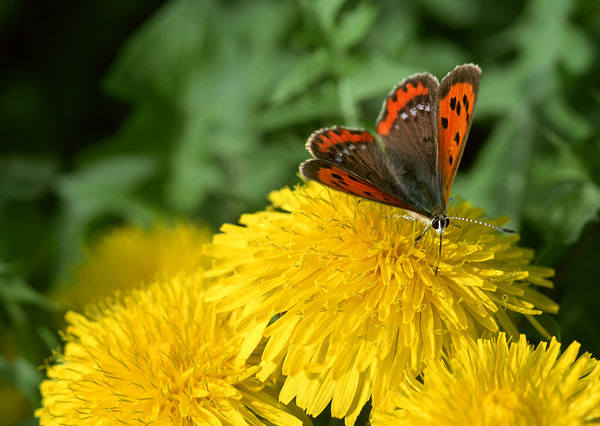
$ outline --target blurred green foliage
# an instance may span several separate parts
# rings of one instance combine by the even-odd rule
[[[12,0],[0,3],[0,49],[7,62],[0,72],[0,328],[5,344],[0,356],[0,384],[14,388],[34,407],[39,404],[37,386],[42,375],[36,370],[57,346],[62,314],[47,298],[54,287],[68,283],[69,268],[79,259],[82,244],[111,224],[126,222],[146,224],[163,217],[192,216],[214,226],[233,221],[242,213],[263,208],[268,191],[298,182],[297,164],[308,156],[303,143],[312,130],[334,124],[359,126],[372,130],[382,101],[392,86],[413,72],[428,71],[441,78],[457,64],[474,61],[484,69],[474,125],[453,193],[485,208],[490,216],[509,214],[525,245],[536,248],[538,262],[557,268],[556,289],[549,294],[561,304],[561,313],[553,320],[565,343],[577,338],[588,351],[600,356],[600,292],[595,261],[600,251],[598,214],[600,207],[600,93],[597,76],[600,72],[600,4],[594,0],[537,0],[497,2],[492,0],[354,1],[334,0],[260,1],[173,0],[166,2],[92,2],[73,8],[65,4],[40,7]]]

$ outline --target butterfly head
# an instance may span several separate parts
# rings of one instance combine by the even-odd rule
[[[444,231],[449,225],[450,221],[448,217],[444,214],[440,214],[435,216],[431,219],[430,225],[438,234],[442,234]]]

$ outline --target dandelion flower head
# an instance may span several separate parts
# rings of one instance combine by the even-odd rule
[[[278,318],[266,328],[265,335],[269,340],[264,351],[259,378],[264,379],[280,369],[286,378],[279,399],[286,404],[296,397],[296,404],[312,415],[317,415],[331,402],[331,414],[352,423],[372,394],[375,403],[407,370],[419,374],[426,359],[436,358],[459,337],[477,338],[483,335],[497,333],[501,327],[513,333],[518,334],[509,312],[533,316],[545,311],[556,312],[557,305],[537,291],[534,286],[551,287],[551,269],[531,265],[532,250],[515,246],[519,236],[501,234],[488,228],[466,222],[446,229],[437,277],[435,271],[438,260],[438,238],[432,231],[418,243],[414,242],[422,229],[421,224],[401,218],[404,210],[345,195],[312,182],[294,189],[284,189],[270,194],[272,206],[264,212],[242,215],[239,226],[225,224],[204,251],[213,258],[213,269],[206,272],[211,281],[206,298],[216,302],[220,313],[244,308],[236,326],[241,329],[263,323],[279,313]],[[483,211],[461,203],[449,210],[449,215],[477,219]]]
[[[106,302],[85,316],[71,311],[67,315],[66,346],[55,364],[47,369],[47,378],[41,385],[42,407],[36,411],[42,425],[85,425],[152,424],[168,425],[217,424],[253,425],[267,423],[300,425],[301,421],[291,415],[277,400],[275,391],[253,377],[258,367],[259,358],[254,352],[261,337],[262,329],[239,334],[232,329],[230,316],[216,314],[213,306],[203,300],[204,285],[200,274],[173,277],[131,292],[117,301]]]
[[[206,260],[202,253],[202,245],[209,241],[211,235],[207,228],[197,226],[191,223],[181,221],[172,225],[161,223],[147,229],[136,225],[126,225],[114,228],[86,248],[85,259],[74,271],[74,282],[67,288],[61,289],[58,298],[61,304],[72,309],[80,310],[88,303],[99,300],[118,291],[150,283],[159,278],[168,278],[180,273],[194,272],[199,268],[207,266]]]
[[[371,421],[372,425],[472,425],[476,426],[513,425],[582,425],[596,422],[600,416],[600,363],[587,353],[577,357],[580,345],[574,342],[561,354],[560,345],[554,337],[550,342],[542,342],[535,348],[527,342],[523,334],[516,342],[508,343],[505,334],[501,333],[497,339],[463,340],[448,361],[430,360],[423,374],[423,382],[415,381],[411,384],[403,383],[388,399],[394,408],[385,410],[374,410]]]

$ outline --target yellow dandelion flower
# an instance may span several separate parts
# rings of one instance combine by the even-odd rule
[[[403,210],[348,196],[314,183],[271,193],[272,208],[259,213],[243,215],[240,220],[242,226],[224,225],[204,252],[214,258],[213,269],[207,272],[212,281],[206,297],[216,302],[221,312],[245,308],[237,324],[240,329],[262,323],[279,313],[279,317],[264,331],[269,340],[265,349],[259,377],[263,379],[281,366],[286,379],[279,398],[286,404],[296,397],[296,404],[312,415],[317,415],[331,402],[331,414],[352,423],[372,394],[376,402],[407,369],[419,374],[426,359],[436,358],[459,337],[498,333],[499,326],[518,335],[508,310],[529,316],[557,311],[557,305],[532,288],[532,284],[551,288],[551,269],[529,265],[533,251],[515,246],[518,236],[502,234],[468,222],[446,229],[438,276],[435,272],[438,256],[438,236],[430,232],[417,244],[415,239],[423,227],[400,217]],[[462,203],[450,210],[449,215],[477,219],[483,212]]]
[[[79,310],[84,306],[91,302],[112,294],[118,290],[123,290],[159,279],[171,277],[178,273],[192,272],[201,267],[207,266],[205,258],[202,253],[202,245],[209,241],[211,235],[208,229],[196,226],[190,223],[180,222],[173,225],[161,224],[149,229],[131,225],[116,228],[104,235],[85,250],[85,260],[74,272],[74,282],[67,288],[60,289],[57,298],[61,304],[69,308]]]
[[[267,423],[301,425],[301,421],[287,412],[277,400],[276,392],[253,377],[258,368],[259,356],[253,353],[262,336],[262,328],[240,335],[233,331],[230,316],[216,314],[213,306],[202,299],[204,286],[201,275],[179,275],[132,292],[117,302],[106,302],[87,317],[71,311],[67,315],[66,346],[57,363],[47,368],[48,379],[41,384],[42,407],[36,411],[42,425],[95,425],[140,424],[175,425],[210,424],[253,425]]]
[[[543,341],[535,348],[527,343],[525,335],[521,335],[518,341],[508,344],[505,334],[501,333],[497,339],[464,340],[458,344],[456,351],[447,362],[440,360],[430,360],[423,374],[423,382],[414,381],[410,384],[402,384],[397,392],[390,394],[388,401],[396,410],[380,411],[375,409],[371,419],[373,425],[520,425],[581,425],[597,422],[600,417],[600,362],[586,353],[578,358],[579,344],[574,342],[560,355],[560,345],[554,337],[549,343]]]

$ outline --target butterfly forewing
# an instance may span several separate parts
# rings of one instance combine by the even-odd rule
[[[463,65],[457,67],[441,81],[439,92],[438,133],[439,148],[438,153],[439,171],[442,179],[444,202],[446,202],[465,147],[472,120],[473,111],[477,97],[481,72],[480,68],[475,65]]]
[[[438,171],[437,158],[437,94],[439,85],[437,79],[428,73],[422,73],[411,77],[403,81],[392,90],[386,99],[377,122],[377,131],[385,146],[385,159],[397,189],[415,210],[426,212],[429,217],[434,211],[444,210],[441,181]]]

